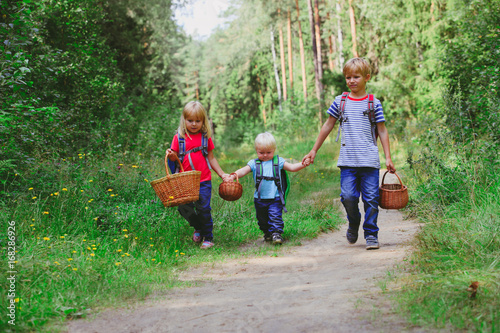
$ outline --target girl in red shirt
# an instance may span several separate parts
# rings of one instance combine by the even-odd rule
[[[181,156],[185,153],[182,160],[182,164],[185,171],[194,170],[201,171],[199,200],[193,203],[179,206],[178,209],[180,213],[189,223],[195,229],[192,238],[195,243],[202,243],[201,248],[206,249],[214,246],[213,239],[213,223],[210,204],[212,189],[210,169],[214,170],[220,177],[224,179],[229,176],[220,167],[213,153],[214,146],[211,136],[211,129],[206,111],[200,102],[193,101],[186,104],[181,115],[179,128],[172,141],[171,147],[166,151],[169,155],[173,153]],[[207,140],[206,149],[201,149],[203,140]],[[182,141],[184,141],[184,148],[181,153],[182,145]],[[170,160],[176,160],[172,156]]]

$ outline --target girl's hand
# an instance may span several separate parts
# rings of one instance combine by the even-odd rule
[[[221,178],[222,178],[224,182],[232,181],[232,176],[228,174],[224,173]]]
[[[176,160],[175,157],[177,154],[175,151],[169,148],[169,149],[166,150],[166,154],[170,161],[174,161]]]

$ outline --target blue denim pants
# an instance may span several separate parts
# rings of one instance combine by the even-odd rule
[[[210,179],[209,181],[200,182],[200,192],[198,201],[184,205],[179,205],[178,210],[180,213],[189,223],[195,230],[199,230],[202,238],[208,241],[213,241],[213,222],[211,214],[211,208],[210,204],[212,191],[212,185]]]
[[[283,233],[284,224],[282,218],[283,205],[282,204],[280,198],[270,199],[259,199],[255,198],[254,201],[258,223],[260,230],[266,234],[279,233]]]
[[[341,167],[341,201],[346,211],[349,224],[349,228],[355,232],[359,230],[361,219],[361,215],[359,209],[359,198],[361,193],[365,213],[363,227],[365,238],[370,235],[377,237],[379,229],[377,225],[379,198],[379,169],[363,167],[355,168],[345,167]]]

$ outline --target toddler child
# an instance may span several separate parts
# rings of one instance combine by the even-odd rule
[[[240,169],[235,172],[240,178],[253,171],[254,181],[259,184],[254,193],[254,201],[259,228],[264,234],[264,241],[271,241],[275,244],[281,244],[283,240],[282,236],[284,224],[282,218],[282,212],[284,208],[283,193],[280,193],[278,188],[274,181],[273,172],[273,160],[276,147],[276,141],[272,134],[267,132],[257,135],[254,145],[258,158],[250,160],[245,167]],[[280,156],[278,160],[280,173],[282,169],[292,172],[296,172],[304,168],[309,164],[307,160],[303,165],[301,162],[292,164],[287,162]],[[257,178],[257,170],[261,167],[263,179],[259,182]],[[232,174],[228,179],[232,181],[235,177]]]

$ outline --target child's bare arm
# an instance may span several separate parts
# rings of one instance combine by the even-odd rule
[[[246,176],[249,172],[250,174],[251,170],[250,166],[246,165],[246,166],[241,168],[234,172],[235,173],[237,174],[238,178],[240,178]],[[227,179],[233,182],[235,178],[234,175],[230,175],[231,176]]]
[[[306,160],[310,158],[310,163],[314,163],[314,160],[317,152],[320,148],[325,140],[333,129],[337,119],[332,116],[328,116],[330,117],[326,120],[321,129],[315,144],[314,145],[311,151],[302,159],[302,163],[306,166]]]
[[[209,151],[207,157],[211,167],[222,179],[226,179],[229,175],[224,172],[220,166],[218,162],[213,153],[213,151]]]
[[[396,170],[391,158],[390,147],[389,135],[387,129],[385,125],[385,122],[380,122],[378,123],[377,124],[377,129],[383,149],[386,160],[386,167],[389,172],[394,173]]]
[[[294,172],[300,171],[301,170],[307,166],[309,165],[309,159],[306,159],[304,165],[302,162],[294,163],[289,163],[285,161],[284,164],[283,169],[287,171]]]

